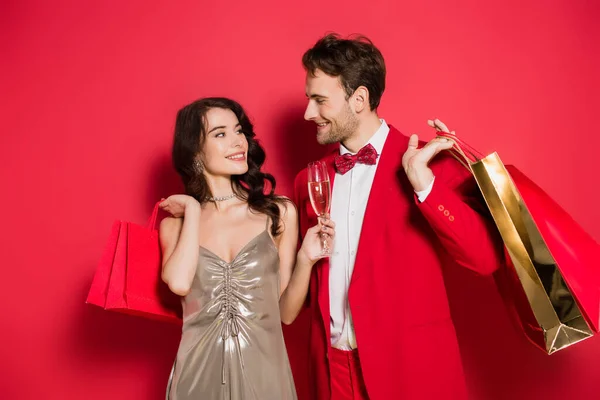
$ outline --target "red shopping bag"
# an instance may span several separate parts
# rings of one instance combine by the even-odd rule
[[[587,321],[595,332],[600,332],[600,283],[599,279],[600,261],[600,246],[576,221],[536,184],[514,166],[508,164],[506,168],[518,190],[532,217],[534,222],[549,250],[549,254],[539,254],[538,259],[545,264],[550,264],[550,256],[554,259],[568,286],[581,306],[581,311]],[[557,290],[557,296],[561,296],[561,292]]]
[[[161,279],[161,256],[158,232],[155,228],[158,211],[157,203],[146,227],[129,222],[121,221],[116,221],[113,225],[110,236],[96,271],[86,302],[99,306],[105,309],[148,318],[179,323],[181,319],[181,301],[179,297],[171,292]]]

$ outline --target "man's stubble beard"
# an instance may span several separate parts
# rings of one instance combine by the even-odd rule
[[[357,131],[359,124],[358,117],[352,113],[349,103],[341,113],[339,117],[330,121],[330,131],[324,138],[319,138],[318,142],[322,145],[326,145],[343,142],[347,140]]]

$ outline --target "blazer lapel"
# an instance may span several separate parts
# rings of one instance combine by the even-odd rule
[[[381,154],[370,193],[363,221],[355,263],[351,280],[351,284],[357,280],[372,261],[377,259],[376,255],[372,253],[374,247],[371,245],[382,239],[382,235],[384,231],[383,226],[385,224],[387,207],[394,204],[395,186],[399,184],[396,176],[397,170],[402,168],[401,162],[402,157],[408,146],[408,139],[390,125],[390,130]]]

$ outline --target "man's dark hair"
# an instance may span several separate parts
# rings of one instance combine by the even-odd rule
[[[363,86],[369,90],[369,104],[371,110],[377,110],[385,87],[385,79],[386,71],[384,59],[381,53],[366,36],[355,36],[344,39],[337,34],[333,33],[323,37],[311,48],[305,52],[302,59],[303,65],[306,71],[314,75],[317,69],[323,71],[328,76],[339,77],[348,99],[358,87]]]

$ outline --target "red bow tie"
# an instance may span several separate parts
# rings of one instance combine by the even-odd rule
[[[336,169],[340,174],[344,174],[350,170],[354,167],[356,163],[360,163],[368,165],[375,165],[378,155],[376,149],[370,144],[365,145],[358,153],[354,155],[347,153],[343,155],[335,155],[334,161]]]

